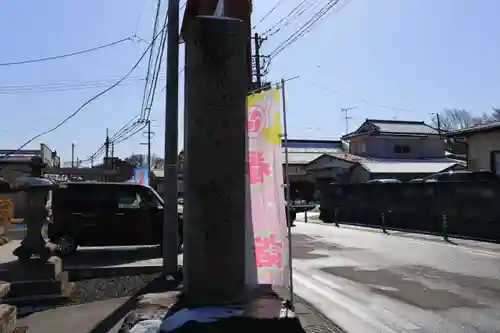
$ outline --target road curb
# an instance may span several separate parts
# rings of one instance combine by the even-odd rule
[[[300,319],[305,315],[297,308],[301,305],[305,307],[315,318],[313,318],[314,324],[307,323],[308,319],[301,320],[304,330],[309,333],[347,333],[347,332],[327,318],[324,314],[302,298],[298,296],[294,293],[295,303],[295,315]]]

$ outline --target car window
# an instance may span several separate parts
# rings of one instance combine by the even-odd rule
[[[150,207],[163,208],[163,204],[161,199],[154,190],[151,189],[146,187],[144,187],[140,189],[140,193],[142,200],[143,203],[145,207]]]
[[[57,208],[63,210],[72,212],[91,211],[108,207],[112,204],[112,197],[109,192],[107,187],[99,187],[95,185],[80,184],[78,185],[66,185],[57,189],[53,193],[52,199],[53,209],[55,204],[57,201]]]
[[[117,200],[118,208],[123,209],[137,209],[142,208],[145,204],[142,199],[137,187],[133,186],[118,186],[116,189],[116,196]]]

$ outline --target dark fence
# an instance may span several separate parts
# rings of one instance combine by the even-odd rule
[[[444,182],[440,183],[368,184],[330,185],[326,187],[323,192],[320,211],[320,218],[325,222],[351,223],[375,227],[441,234],[500,242],[500,184],[491,182]]]

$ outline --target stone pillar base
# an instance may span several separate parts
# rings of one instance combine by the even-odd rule
[[[0,271],[0,281],[7,281],[10,285],[10,289],[6,294],[4,300],[5,303],[20,305],[32,302],[37,303],[47,301],[58,301],[69,297],[73,290],[73,283],[69,282],[68,273],[62,270],[62,260],[57,257],[52,257],[46,262],[34,260],[22,263],[18,261],[4,265]]]
[[[16,323],[17,311],[15,307],[10,305],[4,304],[0,304],[0,333],[9,333],[13,332],[16,327]]]

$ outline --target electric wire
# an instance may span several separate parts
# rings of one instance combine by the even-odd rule
[[[130,138],[136,134],[145,127],[149,119],[158,81],[160,75],[161,65],[161,61],[164,53],[165,41],[165,36],[166,32],[161,33],[161,40],[157,55],[154,64],[153,68],[152,83],[149,87],[146,99],[146,103],[141,110],[141,114],[138,118],[136,117],[129,121],[128,126],[124,130],[118,131],[116,135],[113,138],[113,142],[117,144],[125,141]],[[168,17],[169,16],[165,15],[164,26],[166,26]],[[134,132],[130,135],[126,135],[132,132]]]
[[[128,37],[110,43],[91,48],[75,52],[54,56],[35,59],[26,60],[9,62],[0,63],[0,67],[27,64],[55,60],[75,56],[95,51],[114,46],[123,43],[123,42],[132,40],[132,37]]]
[[[279,0],[264,16],[260,19],[258,23],[253,26],[253,28],[254,30],[257,26],[259,24],[266,20],[278,7],[282,4],[283,0]]]
[[[302,37],[312,29],[314,25],[321,21],[323,19],[333,10],[340,0],[329,0],[316,14],[299,28],[296,32],[291,35],[284,41],[277,46],[270,54],[270,60],[274,58],[295,42]],[[353,0],[347,0],[335,11],[338,12]]]
[[[110,138],[110,142],[117,144],[123,142],[127,140],[138,133],[142,130],[147,126],[147,122],[141,115],[132,118],[124,125]],[[158,71],[156,77],[154,88],[156,91],[156,85],[159,78],[164,76],[159,73],[161,65],[161,59],[163,55],[163,50],[158,54],[160,57]],[[105,149],[105,143],[90,157],[96,158],[94,157],[104,153]],[[180,10],[185,8],[187,4],[187,0],[186,0],[180,8]],[[164,28],[167,24],[168,16],[166,14],[164,22]],[[150,112],[150,107],[148,113],[147,120],[149,120]],[[154,91],[152,94],[151,104],[154,97]],[[164,34],[161,39],[164,45]],[[185,67],[179,72],[179,74],[184,71]],[[161,44],[159,49],[164,48]],[[162,91],[165,89],[164,87]]]
[[[270,36],[272,31],[287,20],[288,20],[293,17],[296,17],[297,13],[299,13],[304,6],[308,4],[311,0],[306,0],[304,1],[300,1],[300,3],[293,8],[288,14],[284,16],[269,28],[262,34],[263,36],[268,37]],[[273,32],[272,34],[276,33],[277,32]]]
[[[149,86],[150,74],[151,71],[153,66],[153,64],[154,42],[153,45],[150,50],[149,55],[147,71],[146,76],[146,83],[145,81],[143,96],[141,108],[141,117],[144,115],[146,103],[147,103],[146,99],[148,87]],[[156,8],[156,12],[153,27],[153,37],[154,35],[155,37],[158,26],[158,21],[160,13],[161,4],[161,0],[158,0],[157,3]]]
[[[53,127],[33,137],[20,146],[19,148],[4,155],[0,157],[1,160],[19,151],[26,146],[35,140],[43,136],[56,130],[65,124],[74,117],[82,110],[88,105],[100,97],[119,85],[131,75],[136,68],[137,68],[152,46],[151,43],[142,54],[138,61],[134,64],[127,74],[126,74],[121,78],[114,84],[95,95],[83,104],[75,111]],[[155,39],[166,29],[165,25],[155,37]]]

